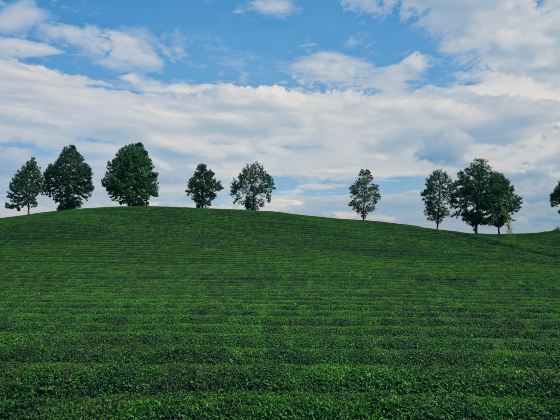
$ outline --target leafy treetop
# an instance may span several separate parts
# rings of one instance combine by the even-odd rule
[[[212,202],[216,197],[219,191],[223,190],[223,187],[220,181],[215,179],[213,170],[208,169],[206,165],[201,163],[197,167],[193,175],[188,181],[186,193],[191,196],[196,205],[197,208],[203,208],[210,207]]]
[[[560,206],[560,181],[559,181],[552,193],[550,195],[550,201],[551,207],[553,207]],[[560,213],[560,210],[557,211]]]
[[[451,195],[453,188],[453,182],[447,173],[443,169],[438,169],[431,173],[427,179],[425,188],[421,194],[425,206],[424,213],[428,220],[436,223],[436,229],[439,229],[439,226],[442,222],[450,213],[450,209],[449,207]]]
[[[154,171],[154,166],[152,161],[142,143],[138,142],[124,146],[118,150],[113,160],[107,163],[107,170],[102,182],[103,187],[105,187],[111,199],[122,205],[125,204],[129,206],[147,206],[151,197],[157,197],[159,192],[158,181],[158,173]]]
[[[457,179],[454,183],[453,190],[451,197],[451,204],[454,211],[453,215],[456,217],[461,217],[464,222],[473,227],[475,233],[478,233],[478,226],[489,224],[490,218],[490,185],[493,170],[485,159],[476,159],[466,168],[458,172]]]
[[[83,201],[91,197],[94,187],[92,181],[92,171],[90,166],[85,162],[83,157],[74,145],[70,145],[64,147],[61,153],[55,162],[47,166],[44,175],[44,193],[58,203],[57,210],[62,210],[79,208],[83,205]]]
[[[365,220],[368,214],[374,211],[381,197],[379,190],[379,186],[373,182],[373,175],[369,169],[361,169],[355,182],[349,187],[350,195],[350,201],[348,205],[359,214],[363,221]]]
[[[489,223],[498,229],[498,234],[500,234],[500,230],[503,226],[511,223],[514,219],[512,219],[512,215],[518,212],[521,208],[523,201],[521,197],[515,193],[515,190],[509,179],[503,174],[498,172],[493,172],[490,179],[489,199],[490,201],[490,218]]]
[[[256,162],[250,164],[246,164],[237,178],[234,178],[231,184],[231,195],[234,199],[233,203],[238,203],[244,206],[248,210],[257,210],[265,205],[265,202],[270,203],[272,193],[275,187],[273,178],[268,174],[260,163]]]
[[[37,197],[42,192],[44,179],[41,170],[33,156],[16,173],[13,177],[9,185],[9,190],[7,193],[8,202],[4,203],[7,209],[15,209],[19,212],[23,208],[27,208],[27,214],[31,213],[29,209],[37,206]]]

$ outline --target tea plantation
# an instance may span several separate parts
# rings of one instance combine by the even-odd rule
[[[0,219],[0,418],[150,418],[303,417],[307,418],[426,417],[560,417],[560,232],[503,236],[462,234],[394,224],[329,219],[265,212],[148,207],[79,210]]]

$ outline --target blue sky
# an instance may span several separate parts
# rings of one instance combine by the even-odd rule
[[[418,50],[433,57],[438,55],[433,38],[423,31],[410,25],[402,25],[395,10],[379,19],[374,19],[371,15],[346,11],[335,1],[286,2],[295,6],[288,15],[260,12],[251,8],[251,2],[193,0],[188,2],[167,0],[163,6],[145,1],[39,1],[35,3],[48,11],[50,19],[56,22],[83,27],[89,25],[128,32],[145,31],[169,45],[176,45],[181,51],[160,68],[138,68],[161,80],[195,83],[229,82],[255,86],[263,84],[280,84],[293,87],[298,85],[290,71],[290,64],[311,52],[334,51],[350,53],[382,66],[397,63],[410,54]],[[70,54],[59,54],[36,60],[66,72],[84,74],[97,78],[110,79],[120,72],[114,69],[85,62],[79,48],[70,48]],[[434,81],[446,76],[445,66],[452,65],[450,61],[444,65],[434,66],[426,72],[427,79]],[[40,32],[30,36],[38,40],[42,38]]]
[[[419,194],[426,175],[436,168],[444,167],[452,176],[475,157],[484,157],[512,179],[526,203],[514,226],[519,233],[553,229],[560,221],[546,201],[560,174],[560,78],[560,7],[558,0],[511,0],[507,2],[423,0],[219,0],[164,1],[0,0],[0,189],[6,190],[11,175],[33,154],[44,168],[66,144],[76,144],[94,169],[96,189],[87,206],[112,205],[100,184],[106,163],[121,145],[140,140],[146,144],[160,173],[161,194],[153,204],[192,206],[184,193],[186,180],[198,162],[206,162],[227,185],[245,162],[260,160],[276,179],[279,187],[268,209],[332,217],[355,218],[348,207],[347,189],[360,168],[371,168],[384,196],[372,219],[431,226],[424,218]],[[232,208],[226,191],[216,200],[217,207]],[[448,220],[443,225],[449,229],[468,230],[460,221]],[[56,206],[43,198],[37,211],[50,211]],[[1,208],[0,217],[17,214]]]

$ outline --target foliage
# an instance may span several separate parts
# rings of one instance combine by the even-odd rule
[[[436,223],[436,229],[439,229],[439,226],[442,222],[450,213],[450,201],[453,188],[453,182],[447,173],[443,169],[439,169],[432,172],[426,180],[425,189],[420,193],[425,206],[424,213],[429,221],[432,221]]]
[[[80,208],[83,204],[83,201],[91,197],[94,187],[92,181],[92,171],[90,166],[85,162],[83,157],[74,145],[70,145],[64,147],[61,153],[55,162],[47,166],[44,175],[44,193],[55,201],[58,205],[57,210],[64,210]]]
[[[270,203],[272,191],[275,189],[274,180],[265,170],[263,166],[257,162],[250,164],[246,164],[237,178],[234,178],[231,184],[231,195],[234,199],[232,202],[241,204],[248,210],[257,210],[265,205],[265,202]]]
[[[348,204],[355,212],[359,214],[363,221],[365,220],[368,214],[374,211],[381,197],[379,190],[379,186],[373,182],[373,176],[369,169],[361,169],[355,182],[349,187],[350,195],[350,201]]]
[[[210,207],[212,202],[216,197],[219,191],[223,190],[223,187],[220,181],[215,179],[213,171],[207,168],[206,164],[199,164],[196,169],[193,175],[188,181],[186,193],[191,196],[196,205],[197,208],[203,208]]]
[[[486,159],[476,159],[466,168],[458,172],[457,179],[453,185],[453,190],[451,196],[451,205],[454,210],[453,216],[457,217],[461,217],[464,222],[473,227],[475,233],[478,233],[478,226],[489,224],[491,219],[491,193],[490,189],[493,171]]]
[[[489,196],[490,204],[490,217],[489,224],[496,227],[498,230],[498,234],[500,234],[500,229],[505,225],[511,226],[511,222],[515,220],[511,217],[521,209],[523,201],[521,197],[515,194],[515,190],[509,179],[506,178],[502,173],[496,172],[492,172],[490,180]]]
[[[102,186],[106,188],[107,192],[112,200],[117,202],[122,205],[133,206],[147,206],[151,197],[157,197],[159,189],[158,186],[158,173],[154,171],[154,166],[143,144],[140,142],[124,146],[118,150],[113,160],[107,163],[107,170],[102,182]]]
[[[33,157],[23,165],[16,173],[13,177],[9,185],[9,190],[7,193],[8,202],[4,203],[7,209],[15,209],[19,212],[22,208],[27,208],[27,214],[31,213],[29,209],[37,206],[37,197],[42,192],[44,179],[41,171],[34,157]]]
[[[515,235],[515,242],[493,236],[477,236],[385,223],[369,223],[273,213],[150,207],[116,208],[46,213],[30,218],[0,218],[0,294],[0,418],[507,418],[559,418],[560,298],[558,286],[560,251],[557,233]]]
[[[553,207],[560,206],[560,180],[557,185],[553,191],[550,195],[550,201],[551,207]],[[560,210],[557,211],[560,213]]]

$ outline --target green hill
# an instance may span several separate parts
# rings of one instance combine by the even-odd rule
[[[472,235],[393,224],[316,218],[277,213],[152,207],[92,209],[0,219],[0,418],[41,417],[75,418],[80,417],[326,417],[560,417],[560,232],[520,235]]]

